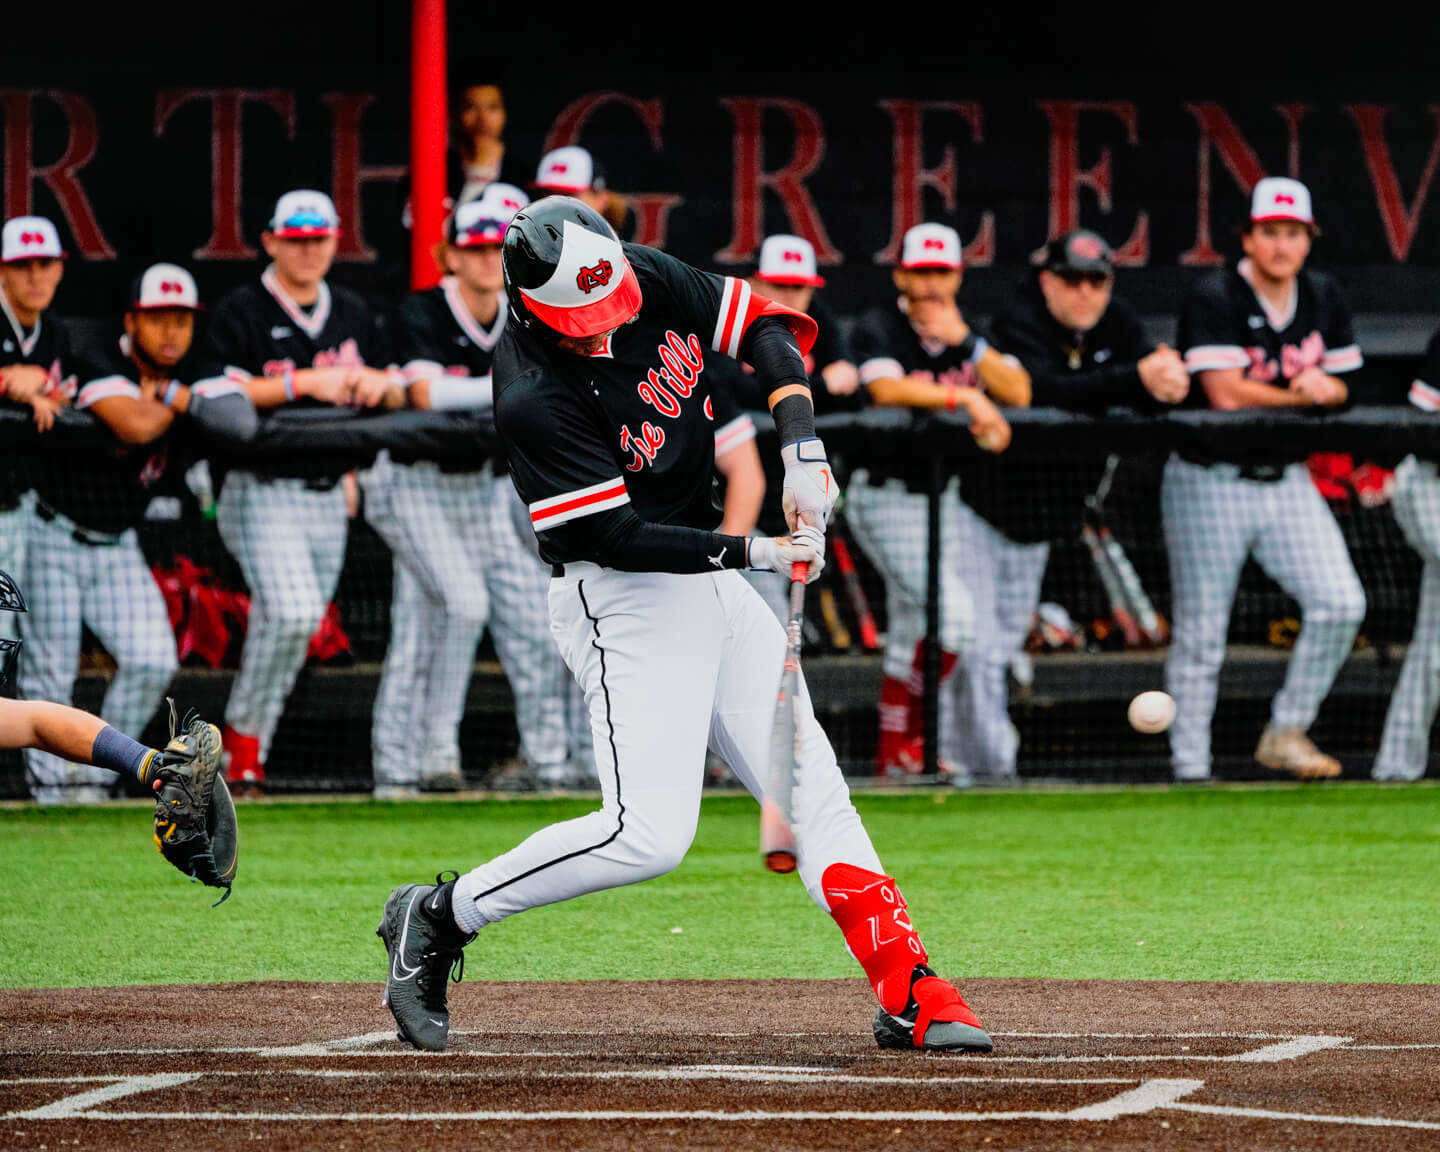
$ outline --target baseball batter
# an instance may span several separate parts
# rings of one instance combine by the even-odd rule
[[[1255,756],[1265,768],[1303,778],[1334,777],[1340,763],[1316,748],[1307,735],[1363,620],[1366,600],[1340,531],[1298,454],[1279,446],[1267,464],[1252,463],[1214,444],[1172,455],[1163,471],[1162,510],[1173,595],[1172,641],[1166,664],[1167,687],[1178,708],[1170,733],[1173,771],[1178,780],[1201,780],[1211,776],[1211,726],[1233,599],[1247,555],[1254,558],[1300,605],[1303,626]],[[1304,267],[1315,229],[1308,187],[1292,179],[1267,177],[1255,185],[1240,262],[1199,282],[1183,308],[1178,336],[1199,396],[1215,409],[1277,407],[1332,408],[1345,403],[1348,393],[1342,377],[1362,364],[1348,309],[1334,281]]]
[[[386,453],[366,478],[366,516],[393,551],[395,575],[390,638],[374,708],[373,739],[376,796],[403,795],[408,789],[445,790],[461,787],[459,728],[478,641],[487,623],[514,694],[522,752],[539,785],[567,784],[572,775],[565,706],[571,682],[550,634],[545,602],[550,570],[519,540],[511,505],[519,501],[493,439],[491,362],[507,320],[499,245],[512,213],[490,197],[487,191],[478,199],[461,204],[448,221],[443,257],[448,274],[437,287],[410,295],[402,305],[394,339],[412,407],[469,413],[478,418],[475,458],[450,466]]]
[[[226,474],[216,513],[221,536],[238,563],[251,594],[251,610],[240,665],[227,702],[225,740],[228,781],[251,792],[261,790],[265,780],[264,763],[288,695],[304,663],[307,646],[335,590],[343,562],[349,519],[339,470],[302,479],[238,470]],[[380,361],[378,334],[363,298],[325,280],[336,251],[339,222],[331,198],[315,190],[296,190],[280,196],[261,242],[272,261],[256,281],[241,285],[219,301],[208,331],[215,358],[232,374],[247,378],[245,387],[256,408],[344,406],[367,407],[400,400],[397,380],[373,365]]]
[[[81,384],[75,401],[113,434],[107,446],[78,468],[74,457],[56,456],[37,475],[25,580],[33,592],[32,610],[20,619],[29,651],[20,673],[20,688],[29,699],[71,700],[81,648],[82,626],[88,627],[117,663],[100,714],[119,731],[140,733],[157,709],[178,666],[175,638],[161,593],[141,550],[136,530],[160,485],[188,467],[183,439],[173,434],[181,414],[195,415],[202,409],[250,408],[235,384],[213,375],[191,353],[199,301],[194,280],[182,267],[164,263],[151,266],[133,282],[122,334],[78,351],[75,362]],[[56,802],[83,798],[112,779],[103,771],[34,749],[26,757],[37,801]]]
[[[1009,427],[986,392],[1005,405],[1025,406],[1030,398],[1029,377],[1019,362],[1004,354],[963,319],[956,300],[962,277],[961,243],[955,229],[932,222],[908,230],[893,281],[900,294],[893,304],[871,308],[860,317],[851,338],[861,381],[874,405],[969,411],[972,436],[985,449],[999,452],[1009,443]],[[855,469],[846,490],[848,522],[884,580],[888,616],[879,715],[878,772],[901,776],[923,771],[923,650],[927,577],[929,461],[912,454],[875,460]],[[972,641],[975,625],[971,597],[958,565],[959,483],[952,479],[942,494],[940,636],[942,681],[951,679],[960,652]],[[942,691],[941,732],[947,731],[952,695]],[[941,748],[942,774],[954,775],[954,757]]]
[[[1429,737],[1440,697],[1440,477],[1435,460],[1408,456],[1397,466],[1392,504],[1395,516],[1406,538],[1422,558],[1420,597],[1413,632],[1387,712],[1380,746],[1372,770],[1374,780],[1418,780],[1426,774],[1429,758]],[[1440,412],[1440,330],[1431,337],[1418,377],[1411,383],[1409,402],[1426,412]]]
[[[0,235],[0,312],[5,320],[0,332],[0,407],[23,407],[42,432],[52,427],[57,409],[74,397],[74,378],[69,369],[70,357],[65,328],[48,312],[64,273],[64,252],[54,223],[44,217],[22,216],[6,221]],[[0,456],[0,569],[24,573],[26,538],[36,461],[30,454],[10,451]],[[18,624],[12,615],[0,615],[0,640],[18,636]]]
[[[823,530],[836,488],[815,429],[801,353],[814,336],[814,323],[751,292],[743,282],[699,271],[650,248],[622,244],[599,214],[569,197],[549,197],[519,214],[505,233],[503,257],[511,317],[494,364],[496,421],[515,481],[554,574],[548,596],[552,631],[590,706],[602,800],[599,811],[549,827],[461,878],[397,887],[387,901],[379,932],[390,956],[386,998],[403,1037],[420,1048],[443,1049],[448,1037],[446,976],[480,928],[526,909],[661,875],[684,858],[696,828],[707,744],[726,759],[753,795],[762,795],[776,685],[786,646],[782,627],[737,570],[747,567],[783,570],[803,560],[815,576],[823,564]],[[796,834],[800,874],[811,897],[834,917],[881,1000],[874,1033],[885,1047],[988,1050],[992,1043],[953,986],[934,975],[893,880],[885,875],[805,694],[799,702]],[[785,460],[790,537],[749,539],[717,533],[713,485],[714,434],[705,362],[711,354],[742,355],[771,386],[770,401]]]

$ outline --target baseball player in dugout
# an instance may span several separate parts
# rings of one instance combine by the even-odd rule
[[[825,523],[837,493],[823,445],[816,436],[803,358],[815,335],[813,320],[754,293],[743,281],[700,271],[651,248],[621,243],[606,220],[575,198],[546,197],[518,215],[504,234],[503,263],[511,316],[494,362],[494,414],[512,475],[553,573],[548,596],[552,631],[590,706],[602,803],[594,813],[548,827],[462,877],[441,873],[434,884],[404,884],[389,894],[379,929],[389,960],[386,997],[402,1037],[419,1048],[443,1049],[448,1038],[447,977],[479,930],[518,912],[662,875],[684,858],[696,829],[707,745],[723,756],[757,800],[764,792],[776,682],[787,649],[783,627],[737,570],[807,564],[812,579],[823,566]],[[834,918],[881,1001],[873,1030],[880,1046],[917,1050],[990,1050],[990,1039],[952,984],[934,975],[893,879],[887,876],[854,807],[802,680],[797,715],[794,828],[800,876],[811,899]],[[714,433],[706,361],[720,355],[744,358],[767,384],[785,470],[790,536],[751,538],[721,534],[713,493]]]
[[[74,405],[91,413],[105,431],[104,444],[80,465],[70,453],[47,458],[36,479],[24,580],[34,601],[20,622],[27,649],[18,680],[23,696],[37,700],[71,700],[85,625],[116,661],[116,670],[105,694],[100,715],[120,732],[141,733],[159,705],[178,666],[175,639],[164,600],[141,550],[136,530],[152,498],[193,463],[181,421],[201,416],[240,427],[252,412],[238,385],[214,375],[193,354],[196,315],[201,306],[193,277],[181,267],[164,263],[149,267],[133,282],[122,330],[76,351],[75,364],[80,385]],[[33,748],[26,757],[36,799],[52,803],[101,799],[113,777],[104,770]]]
[[[230,375],[242,378],[255,408],[367,408],[404,403],[398,372],[376,367],[381,359],[379,333],[367,306],[359,295],[325,280],[336,252],[339,223],[331,198],[316,190],[297,190],[281,195],[261,239],[270,262],[258,279],[235,288],[217,304],[208,330],[214,356]],[[251,609],[240,665],[227,703],[225,741],[228,780],[239,791],[257,793],[265,786],[265,761],[286,700],[305,659],[309,639],[320,622],[337,585],[345,550],[349,519],[341,469],[328,472],[321,466],[305,479],[232,469],[224,478],[216,516],[223,541],[237,561],[250,591]]]
[[[1015,459],[1011,455],[978,458],[962,468],[958,565],[974,606],[975,638],[961,655],[956,685],[955,741],[964,771],[972,776],[1004,781],[1015,777],[1019,735],[1008,715],[1006,670],[1021,650],[1038,604],[1051,541],[1076,538],[1082,521],[1085,494],[1093,492],[1108,470],[1105,456],[1059,460]],[[1113,295],[1113,254],[1108,244],[1092,231],[1078,230],[1056,238],[1046,248],[1043,262],[992,321],[996,337],[1029,371],[1033,406],[1097,413],[1111,407],[1143,408],[1180,403],[1189,392],[1189,376],[1181,356],[1168,346],[1155,347],[1130,303]]]
[[[624,198],[609,189],[605,169],[585,147],[570,145],[551,150],[541,158],[532,187],[536,199],[551,195],[569,196],[580,200],[607,220],[620,236],[626,236],[633,227],[632,213]]]
[[[550,634],[545,602],[550,570],[518,537],[514,505],[519,503],[496,441],[492,411],[492,357],[507,321],[500,250],[504,230],[514,213],[486,190],[478,199],[462,203],[448,220],[440,255],[447,274],[437,286],[406,297],[395,326],[396,351],[412,408],[451,412],[474,423],[476,451],[472,459],[445,465],[385,452],[365,480],[367,518],[393,550],[395,575],[390,637],[374,709],[373,733],[375,794],[382,797],[461,788],[459,728],[477,645],[487,624],[513,692],[523,757],[538,786],[562,786],[572,778],[565,704],[571,681]]]
[[[1309,476],[1302,454],[1278,440],[1263,461],[1227,448],[1222,432],[1171,456],[1163,470],[1162,509],[1173,596],[1172,640],[1165,675],[1178,712],[1170,730],[1173,771],[1178,780],[1204,780],[1211,775],[1211,727],[1232,604],[1245,560],[1250,555],[1300,606],[1302,628],[1254,756],[1263,767],[1304,779],[1337,776],[1341,765],[1314,746],[1307,733],[1353,644],[1366,610],[1365,597],[1335,518]],[[1308,187],[1290,178],[1265,178],[1255,185],[1239,263],[1200,280],[1182,309],[1179,336],[1197,400],[1219,410],[1275,407],[1333,409],[1348,400],[1343,376],[1362,365],[1348,309],[1334,280],[1305,266],[1316,231]]]
[[[864,312],[850,338],[861,381],[873,405],[967,411],[974,441],[987,452],[1001,452],[1008,446],[1011,429],[996,405],[1024,407],[1030,403],[1031,383],[1024,367],[965,321],[957,301],[962,279],[961,243],[954,228],[930,222],[912,227],[904,236],[900,263],[892,275],[898,297]],[[884,580],[888,621],[883,661],[876,771],[899,778],[924,771],[923,676],[930,464],[915,452],[875,458],[853,471],[846,492],[846,520]],[[957,560],[958,482],[952,478],[942,492],[940,621],[942,733],[952,730],[948,711],[954,708],[951,679],[960,653],[972,641],[975,626],[973,605]],[[942,777],[957,777],[954,751],[941,747],[938,758]]]
[[[64,273],[64,254],[55,224],[43,217],[24,216],[8,220],[0,233],[0,307],[6,324],[0,330],[0,410],[22,410],[42,433],[53,426],[56,412],[74,396],[66,329],[49,310]],[[0,569],[23,574],[36,455],[32,452],[10,450],[0,453]],[[18,618],[0,613],[0,641],[18,636]]]

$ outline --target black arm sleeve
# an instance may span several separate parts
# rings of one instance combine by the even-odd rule
[[[771,409],[780,443],[784,445],[815,436],[813,400],[809,397],[809,380],[794,337],[787,326],[776,317],[762,317],[750,325],[741,348],[742,356],[753,365],[767,395],[782,387],[794,385],[804,388],[804,395],[797,394],[784,398]]]
[[[745,538],[704,531],[700,529],[643,520],[628,504],[620,508],[582,518],[541,534],[542,541],[554,540],[566,553],[583,555],[599,565],[624,571],[653,571],[677,573],[700,573],[722,568],[746,568],[746,546]]]

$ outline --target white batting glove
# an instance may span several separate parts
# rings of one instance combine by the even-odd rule
[[[788,527],[794,532],[799,519],[823,532],[839,494],[839,487],[826,457],[824,445],[818,438],[810,438],[783,446],[781,453],[785,468],[782,496],[782,504]]]
[[[824,569],[824,535],[816,528],[803,524],[789,537],[752,537],[747,542],[747,567],[753,570],[767,570],[781,572],[788,576],[794,564],[803,562],[808,565],[806,584],[813,583]]]

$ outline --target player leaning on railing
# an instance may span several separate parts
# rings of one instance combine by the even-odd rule
[[[528,505],[543,557],[555,567],[549,595],[552,631],[586,696],[593,725],[602,807],[589,815],[550,826],[460,878],[394,888],[378,929],[388,951],[387,999],[404,1040],[435,1050],[447,1043],[446,977],[478,930],[523,910],[662,875],[679,864],[695,835],[708,741],[755,796],[762,796],[776,685],[786,646],[782,626],[737,569],[785,570],[802,561],[818,576],[836,485],[816,430],[801,353],[815,336],[812,320],[755,294],[740,280],[702,272],[648,247],[621,244],[601,216],[574,199],[553,196],[518,214],[504,235],[503,260],[511,318],[493,364],[496,419],[517,489]],[[802,684],[798,723],[795,828],[801,877],[811,898],[834,917],[881,1000],[873,1031],[882,1047],[989,1051],[992,1042],[952,985],[934,975],[896,887],[875,853]],[[712,490],[715,435],[704,361],[712,354],[744,357],[766,386],[786,465],[785,502],[791,537],[749,539],[719,534]]]

